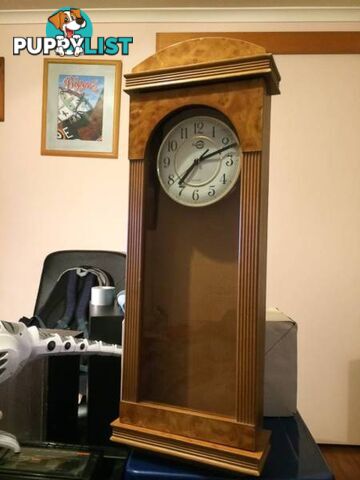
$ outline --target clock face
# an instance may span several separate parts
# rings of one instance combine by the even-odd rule
[[[239,176],[241,165],[242,153],[237,135],[229,125],[215,117],[204,115],[195,115],[175,124],[165,137],[160,146],[157,158],[157,172],[160,183],[165,192],[175,201],[183,205],[195,207],[205,206],[216,202],[225,196],[233,187]]]

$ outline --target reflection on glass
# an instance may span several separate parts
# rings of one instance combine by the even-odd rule
[[[141,374],[140,384],[141,400],[166,404],[233,417],[235,412],[237,293],[239,234],[239,187],[237,186],[226,198],[215,204],[202,208],[192,208],[178,205],[160,190],[157,201],[157,210],[146,231],[145,242],[146,253],[141,350]]]

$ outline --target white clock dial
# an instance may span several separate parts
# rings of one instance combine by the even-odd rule
[[[179,122],[173,127],[165,137],[160,146],[157,159],[157,172],[160,183],[165,192],[175,201],[187,206],[197,207],[209,205],[223,198],[234,186],[239,176],[241,165],[242,153],[237,135],[229,125],[215,117],[204,115],[195,115]]]

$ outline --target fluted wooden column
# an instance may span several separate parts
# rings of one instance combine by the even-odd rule
[[[126,362],[126,368],[123,372],[122,387],[122,399],[129,401],[136,401],[138,396],[139,355],[140,343],[140,324],[138,320],[141,315],[142,287],[141,279],[142,277],[143,219],[144,195],[144,160],[130,161],[129,217],[127,262],[126,279],[126,332],[124,342],[124,357],[123,361]]]

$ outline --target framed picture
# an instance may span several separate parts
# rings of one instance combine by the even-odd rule
[[[4,82],[4,70],[5,62],[4,57],[0,57],[0,121],[4,121],[4,99],[5,95]]]
[[[109,60],[56,59],[44,59],[44,66],[42,125],[41,155],[74,156],[101,157],[116,158],[118,154],[121,72],[121,62]]]

